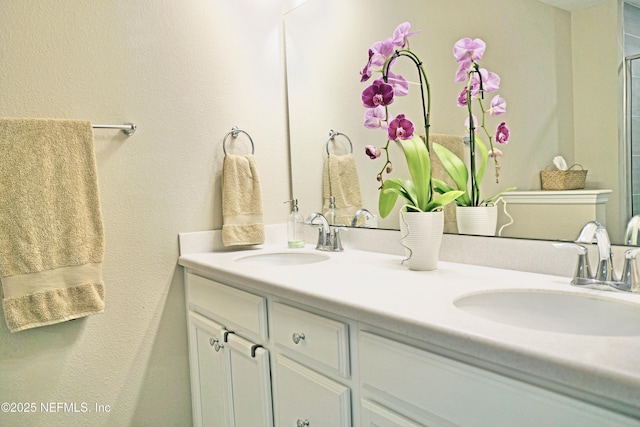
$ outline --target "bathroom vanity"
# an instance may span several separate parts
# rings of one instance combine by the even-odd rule
[[[298,250],[276,245],[245,250],[213,252],[207,245],[190,244],[194,233],[181,237],[180,264],[185,270],[194,425],[210,426],[640,426],[640,325],[602,330],[587,318],[607,315],[593,312],[574,323],[572,319],[536,318],[538,313],[503,312],[501,319],[486,317],[535,293],[532,300],[542,296],[544,308],[560,304],[560,312],[549,311],[548,316],[562,316],[562,304],[582,303],[603,301],[631,309],[631,319],[640,308],[640,296],[572,288],[567,277],[521,272],[441,261],[436,272],[414,272],[401,265],[402,257],[347,248],[343,253],[323,253],[310,246]],[[495,311],[487,301],[476,303],[491,294],[498,294]],[[568,303],[555,300],[557,295],[568,298]]]

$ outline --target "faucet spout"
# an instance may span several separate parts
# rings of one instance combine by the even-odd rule
[[[591,221],[584,225],[575,243],[597,243],[599,259],[598,265],[594,279],[598,281],[607,282],[617,281],[614,270],[611,248],[611,242],[606,228],[599,221]]]
[[[319,224],[315,221],[320,219],[320,223],[322,230],[323,233],[328,234],[330,233],[330,227],[328,221],[324,215],[320,213],[316,212],[310,214],[308,218],[305,220],[305,224],[310,225],[317,225]]]
[[[373,218],[373,216],[370,211],[364,208],[361,208],[356,211],[353,217],[351,226],[356,228],[359,218],[360,215],[364,215],[365,219],[369,220]]]

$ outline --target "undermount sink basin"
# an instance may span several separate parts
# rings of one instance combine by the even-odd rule
[[[237,259],[234,261],[241,263],[248,263],[264,265],[284,266],[291,265],[297,265],[310,264],[325,261],[329,259],[327,255],[318,253],[300,252],[275,252],[273,253],[265,253],[245,256]]]
[[[475,316],[496,322],[524,328],[571,334],[602,336],[633,336],[640,335],[640,305],[621,301],[574,293],[530,290],[507,290],[472,294],[458,298],[454,303],[457,308]]]

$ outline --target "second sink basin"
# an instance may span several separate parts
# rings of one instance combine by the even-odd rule
[[[278,266],[299,265],[315,263],[325,261],[329,259],[327,255],[318,253],[302,252],[271,252],[245,256],[235,260],[236,262]]]
[[[501,323],[524,328],[571,334],[607,336],[640,336],[640,305],[616,300],[575,293],[531,290],[505,290],[465,295],[453,302],[456,307],[470,314]]]

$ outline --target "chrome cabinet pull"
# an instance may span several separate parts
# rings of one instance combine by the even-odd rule
[[[293,339],[294,344],[298,344],[303,340],[305,339],[305,335],[304,333],[300,333],[294,332],[292,336],[292,341]]]
[[[306,427],[310,426],[308,419],[302,420],[303,419],[298,419],[296,425],[296,427]]]
[[[220,344],[219,339],[214,338],[210,338],[209,340],[209,344],[213,347],[216,352],[219,352],[225,346],[222,344]]]

